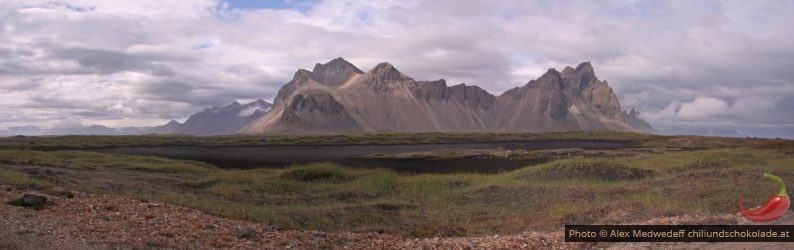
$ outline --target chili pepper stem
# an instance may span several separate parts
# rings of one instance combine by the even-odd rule
[[[778,195],[779,196],[784,197],[788,197],[785,187],[784,183],[783,182],[780,178],[776,176],[771,174],[765,173],[763,177],[771,179],[775,181],[779,184],[781,190],[780,191]]]

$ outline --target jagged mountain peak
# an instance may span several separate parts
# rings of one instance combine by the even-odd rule
[[[342,57],[337,57],[322,65],[326,66],[345,65],[353,65],[348,61],[346,60]]]
[[[378,63],[374,68],[370,70],[367,74],[373,77],[376,77],[383,80],[406,80],[411,78],[405,75],[397,69],[391,64],[387,62]]]
[[[549,75],[554,77],[558,77],[562,74],[560,72],[555,69],[557,68],[549,68],[546,73],[545,73],[540,77],[542,78],[547,75]]]
[[[378,92],[384,93],[388,93],[402,87],[413,88],[419,85],[411,78],[402,73],[391,64],[387,62],[384,62],[377,65],[366,73],[360,78],[356,79],[356,86],[358,86]]]
[[[342,84],[355,74],[361,74],[365,73],[356,67],[356,66],[340,57],[327,62],[329,63],[321,64],[317,63],[312,71],[314,78],[320,83],[329,86],[338,86]]]
[[[613,119],[621,119],[621,109],[618,99],[613,90],[609,86],[607,81],[598,79],[594,72],[593,66],[588,60],[579,64],[576,68],[566,67],[561,74],[562,85],[568,94],[578,96],[598,110],[601,114]]]
[[[379,63],[368,72],[382,72],[387,71],[396,70],[396,69],[391,63],[387,62],[383,62]]]
[[[561,88],[562,81],[562,77],[560,73],[554,68],[549,68],[546,73],[545,73],[538,78],[529,82],[526,86],[533,87],[537,87],[547,85],[553,86],[555,88]]]
[[[293,77],[293,81],[303,79],[313,79],[314,77],[314,73],[310,71],[304,69],[300,69],[296,71]]]
[[[318,72],[318,68],[348,68],[352,69],[357,73],[362,74],[364,73],[353,64],[341,57],[338,57],[324,64],[317,63],[314,68],[313,72],[317,73]]]
[[[572,67],[568,66],[567,66],[560,72],[563,77],[564,77],[571,74],[575,71]]]
[[[595,85],[598,79],[595,74],[591,63],[586,61],[581,63],[573,70],[564,70],[564,74],[561,75],[566,85],[571,88],[578,92],[585,90],[590,89]]]
[[[594,70],[590,62],[588,61],[586,61],[581,63],[576,67],[575,71],[583,71],[593,73],[594,71]]]

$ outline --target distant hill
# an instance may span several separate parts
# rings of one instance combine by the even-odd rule
[[[149,133],[170,134],[218,135],[233,134],[249,123],[259,118],[273,107],[271,104],[263,100],[256,100],[256,101],[242,105],[236,102],[224,107],[213,107],[192,115],[183,124],[173,120],[164,125],[152,128],[148,130]]]
[[[59,127],[47,129],[35,126],[28,126],[12,127],[4,131],[0,131],[0,135],[128,135],[151,134],[181,134],[204,135],[218,135],[233,134],[250,122],[259,118],[273,107],[271,104],[263,100],[257,100],[253,102],[245,104],[240,104],[236,102],[224,107],[216,107],[210,108],[192,115],[186,120],[184,124],[173,120],[164,125],[153,127],[130,127],[114,128],[101,125]]]

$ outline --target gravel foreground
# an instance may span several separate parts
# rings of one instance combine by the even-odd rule
[[[72,192],[73,197],[47,195],[0,184],[0,249],[680,249],[794,249],[793,243],[580,243],[564,242],[563,232],[525,232],[517,235],[497,236],[408,239],[394,234],[364,233],[330,233],[315,231],[277,230],[265,224],[222,218],[194,209],[164,203],[143,201],[119,196]],[[640,224],[695,224],[717,220],[734,224],[752,224],[739,216],[726,215],[719,217],[688,216],[657,219]],[[48,197],[48,205],[41,210],[9,205],[12,200],[18,199],[25,194],[38,194]],[[780,222],[787,224],[794,221],[794,217],[789,212]]]

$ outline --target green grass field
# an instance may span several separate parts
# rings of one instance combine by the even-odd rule
[[[691,137],[664,137],[614,134],[606,138],[636,140],[644,145],[688,150],[653,150],[625,157],[569,157],[498,174],[479,174],[467,173],[402,175],[387,169],[348,168],[328,163],[321,163],[278,169],[224,170],[201,162],[78,151],[38,151],[27,149],[0,149],[0,183],[46,189],[55,186],[76,190],[121,194],[141,199],[162,201],[197,208],[226,217],[265,222],[284,229],[308,229],[330,231],[383,231],[418,237],[505,234],[531,230],[556,230],[565,224],[592,224],[631,223],[661,216],[736,213],[739,194],[744,194],[746,204],[760,204],[777,192],[777,184],[762,178],[763,173],[773,173],[794,184],[794,149],[792,141]],[[122,144],[146,140],[150,137],[106,137],[120,139]],[[32,141],[41,140],[49,144],[69,143],[63,138],[23,139]],[[93,141],[78,145],[110,145],[115,143]],[[97,172],[111,180],[90,181]],[[135,187],[141,183],[152,187],[145,192]],[[106,181],[115,182],[115,188],[104,187]],[[131,173],[136,175],[135,184],[128,181]],[[564,136],[544,135],[537,138]],[[506,139],[501,134],[492,137]]]

